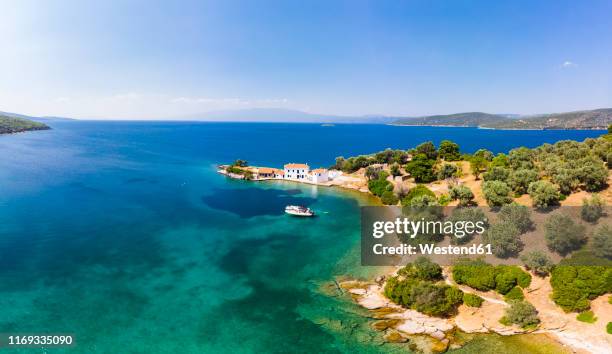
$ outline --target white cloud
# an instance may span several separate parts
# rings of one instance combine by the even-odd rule
[[[559,66],[562,68],[570,68],[577,67],[578,65],[572,61],[566,60]]]

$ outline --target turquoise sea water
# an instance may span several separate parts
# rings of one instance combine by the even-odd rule
[[[400,348],[382,344],[378,335],[369,331],[361,309],[337,294],[331,280],[340,275],[366,276],[377,270],[358,266],[359,205],[375,202],[365,195],[285,182],[254,183],[229,180],[215,173],[215,164],[243,157],[252,163],[279,166],[286,162],[307,162],[314,166],[331,164],[337,155],[349,156],[387,148],[408,148],[426,140],[454,139],[469,152],[483,146],[497,152],[519,145],[533,146],[562,139],[580,139],[601,134],[594,131],[554,131],[536,132],[496,131],[465,128],[396,127],[377,125],[338,125],[330,128],[312,124],[269,124],[113,122],[52,122],[55,129],[0,137],[0,332],[52,332],[75,333],[77,348],[49,352],[93,353],[246,352],[363,352],[392,351]],[[285,204],[307,204],[321,215],[312,219],[291,218],[281,213]],[[26,352],[47,352],[42,348]]]

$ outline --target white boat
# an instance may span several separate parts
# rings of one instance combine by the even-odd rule
[[[315,215],[314,211],[310,209],[303,206],[289,205],[285,207],[285,213],[296,216],[306,216],[310,217]]]

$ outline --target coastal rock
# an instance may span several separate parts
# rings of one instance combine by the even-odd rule
[[[404,343],[408,341],[408,338],[405,337],[401,335],[402,334],[397,331],[392,329],[388,331],[387,331],[383,337],[386,342],[395,343]]]
[[[404,321],[395,327],[398,330],[405,333],[410,334],[422,334],[425,332],[425,328],[419,323],[414,321],[406,320],[408,321]]]
[[[383,331],[398,324],[401,320],[396,320],[390,319],[392,320],[379,320],[372,323],[371,326],[374,329],[379,331]]]

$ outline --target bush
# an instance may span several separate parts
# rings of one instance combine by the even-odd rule
[[[387,190],[382,194],[381,199],[382,203],[386,205],[397,205],[398,201],[399,201],[398,197],[391,191]]]
[[[510,176],[508,180],[508,184],[517,195],[521,195],[527,193],[528,188],[530,184],[538,180],[538,174],[535,170],[521,169],[513,172]]]
[[[541,276],[545,276],[552,270],[553,264],[549,257],[545,253],[541,251],[533,251],[522,256],[521,259],[525,265],[527,269],[532,271],[536,274]]]
[[[549,249],[563,255],[579,248],[585,242],[585,227],[574,222],[571,217],[561,214],[552,214],[547,220],[544,225],[545,231],[545,238]]]
[[[585,221],[593,223],[597,222],[603,215],[604,209],[603,211],[604,204],[602,199],[597,195],[593,195],[590,200],[585,198],[583,200],[583,204],[581,210],[581,218]]]
[[[414,272],[415,276],[419,279],[424,280],[430,280],[428,281],[438,280],[442,279],[442,268],[437,264],[428,259],[427,257],[421,256],[416,259],[413,264]]]
[[[424,257],[420,257],[413,263],[407,265],[398,272],[399,276],[388,279],[385,285],[384,294],[394,302],[402,306],[413,309],[431,316],[447,316],[455,313],[457,308],[463,302],[463,292],[455,287],[433,283],[442,279],[442,271],[439,265],[433,263],[428,259]]]
[[[442,194],[438,199],[438,201],[439,205],[444,206],[448,205],[450,203],[451,199],[449,195],[447,194]]]
[[[540,321],[538,317],[538,313],[534,306],[529,303],[525,301],[518,301],[514,300],[510,302],[510,306],[505,310],[505,317],[499,322],[505,323],[509,323],[518,325],[523,328],[527,328],[538,325]]]
[[[485,198],[489,206],[500,206],[511,203],[512,199],[509,195],[511,190],[506,183],[500,181],[494,180],[496,181],[488,181],[484,182],[482,187]]]
[[[492,251],[494,255],[500,258],[504,258],[515,255],[522,249],[522,244],[520,238],[520,231],[513,223],[507,222],[499,222],[499,223],[492,225],[484,235],[483,233],[483,241],[491,245]]]
[[[517,227],[521,234],[527,232],[533,227],[533,223],[530,218],[530,211],[528,207],[524,206],[514,203],[502,206],[499,212],[498,216],[500,220],[504,222],[508,222],[513,224]]]
[[[459,150],[459,145],[451,141],[447,140],[443,140],[440,144],[438,151],[439,157],[447,161],[455,161],[460,160],[461,156]]]
[[[459,284],[463,284],[482,291],[495,290],[501,294],[505,294],[517,285],[524,288],[528,287],[531,281],[531,276],[527,273],[523,271],[518,267],[501,265],[495,267],[481,260],[460,260],[452,269],[453,279]]]
[[[606,330],[608,334],[612,334],[612,322],[608,322],[606,328]]]
[[[559,202],[559,191],[558,187],[547,181],[538,181],[530,184],[528,190],[529,195],[532,199],[533,206],[539,208],[545,208],[551,206],[557,205]]]
[[[463,303],[468,306],[471,307],[481,307],[481,306],[484,301],[482,298],[477,295],[468,293],[464,293],[463,298]]]
[[[473,155],[476,157],[482,158],[487,161],[492,161],[494,157],[493,153],[490,151],[486,149],[478,149]]]
[[[419,184],[414,187],[415,188],[410,189],[406,195],[402,200],[402,205],[405,206],[411,206],[411,203],[414,198],[425,195],[435,198],[435,196],[434,192],[429,189],[424,185],[420,184]]]
[[[473,192],[467,186],[461,185],[459,186],[452,186],[449,191],[449,195],[452,200],[459,200],[459,206],[466,206],[472,203],[474,198]]]
[[[524,300],[524,296],[523,292],[520,287],[516,286],[503,296],[506,301],[515,300]]]
[[[553,289],[552,298],[565,312],[575,311],[584,311],[590,309],[590,300],[607,293],[612,292],[612,267],[600,266],[580,266],[560,265],[553,268],[551,272],[551,285]]]
[[[578,320],[582,322],[589,323],[594,323],[598,320],[597,319],[592,311],[588,310],[589,311],[584,311],[578,314],[576,318]]]
[[[437,176],[438,180],[442,180],[456,176],[458,170],[456,166],[452,164],[443,164],[439,171],[438,172]]]
[[[612,229],[607,225],[603,225],[594,231],[591,245],[592,251],[596,256],[609,259],[612,259]]]

